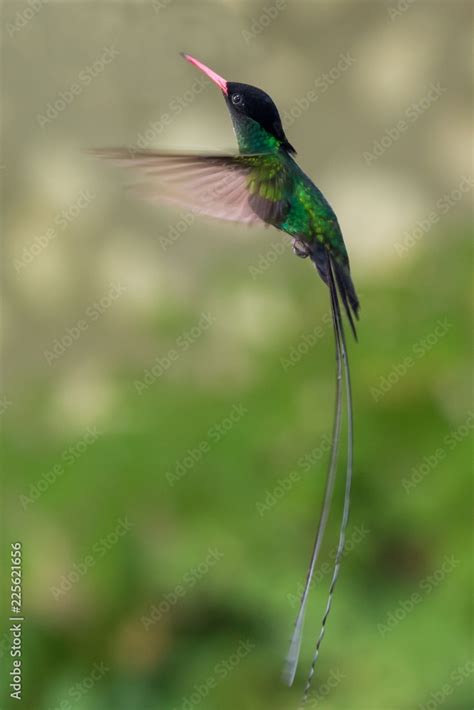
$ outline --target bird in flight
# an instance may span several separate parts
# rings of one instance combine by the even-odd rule
[[[340,303],[343,307],[353,334],[357,340],[355,322],[358,317],[359,303],[351,276],[348,255],[335,213],[321,192],[295,162],[295,150],[286,137],[277,108],[268,94],[259,88],[243,83],[227,81],[194,57],[183,53],[185,59],[207,75],[221,90],[233,124],[239,150],[236,155],[198,154],[180,154],[130,148],[99,149],[91,152],[122,167],[132,169],[142,177],[137,189],[142,196],[153,201],[173,203],[209,217],[252,225],[270,225],[290,235],[295,255],[310,260],[328,289],[332,316],[336,357],[336,389],[332,441],[323,501],[306,579],[283,673],[284,682],[292,686],[298,665],[305,613],[311,583],[318,559],[329,514],[336,477],[343,404],[343,381],[345,392],[347,427],[347,447],[344,501],[337,549],[327,601],[304,692],[304,700],[307,700],[331,605],[343,554],[349,513],[353,458],[353,422],[350,374]]]

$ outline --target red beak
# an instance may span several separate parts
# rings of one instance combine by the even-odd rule
[[[199,61],[188,54],[182,53],[182,56],[189,62],[194,65],[209,77],[223,92],[226,96],[228,92],[227,87],[227,81],[215,72]]]

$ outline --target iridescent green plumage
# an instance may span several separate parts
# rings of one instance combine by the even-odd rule
[[[274,137],[253,121],[238,118],[233,122],[241,154],[242,165],[250,168],[247,185],[250,205],[262,220],[287,233],[303,246],[316,264],[321,275],[327,284],[326,254],[330,255],[334,267],[336,280],[354,335],[355,329],[352,316],[357,316],[359,304],[350,275],[349,261],[342,234],[336,215],[322,193],[296,163],[291,154],[282,148],[282,142]],[[270,200],[272,207],[267,204]]]

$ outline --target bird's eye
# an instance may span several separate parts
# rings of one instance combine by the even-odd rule
[[[232,95],[232,102],[234,105],[238,105],[242,104],[243,98],[242,100],[242,95],[237,93]]]

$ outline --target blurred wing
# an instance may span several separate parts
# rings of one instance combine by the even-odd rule
[[[168,154],[151,151],[120,148],[88,151],[96,156],[110,161],[118,166],[133,170],[141,178],[132,190],[142,198],[153,201],[172,203],[210,217],[249,224],[260,223],[275,223],[290,206],[282,198],[282,178],[283,167],[277,157],[266,155],[232,156]],[[277,161],[281,170],[275,170]]]

